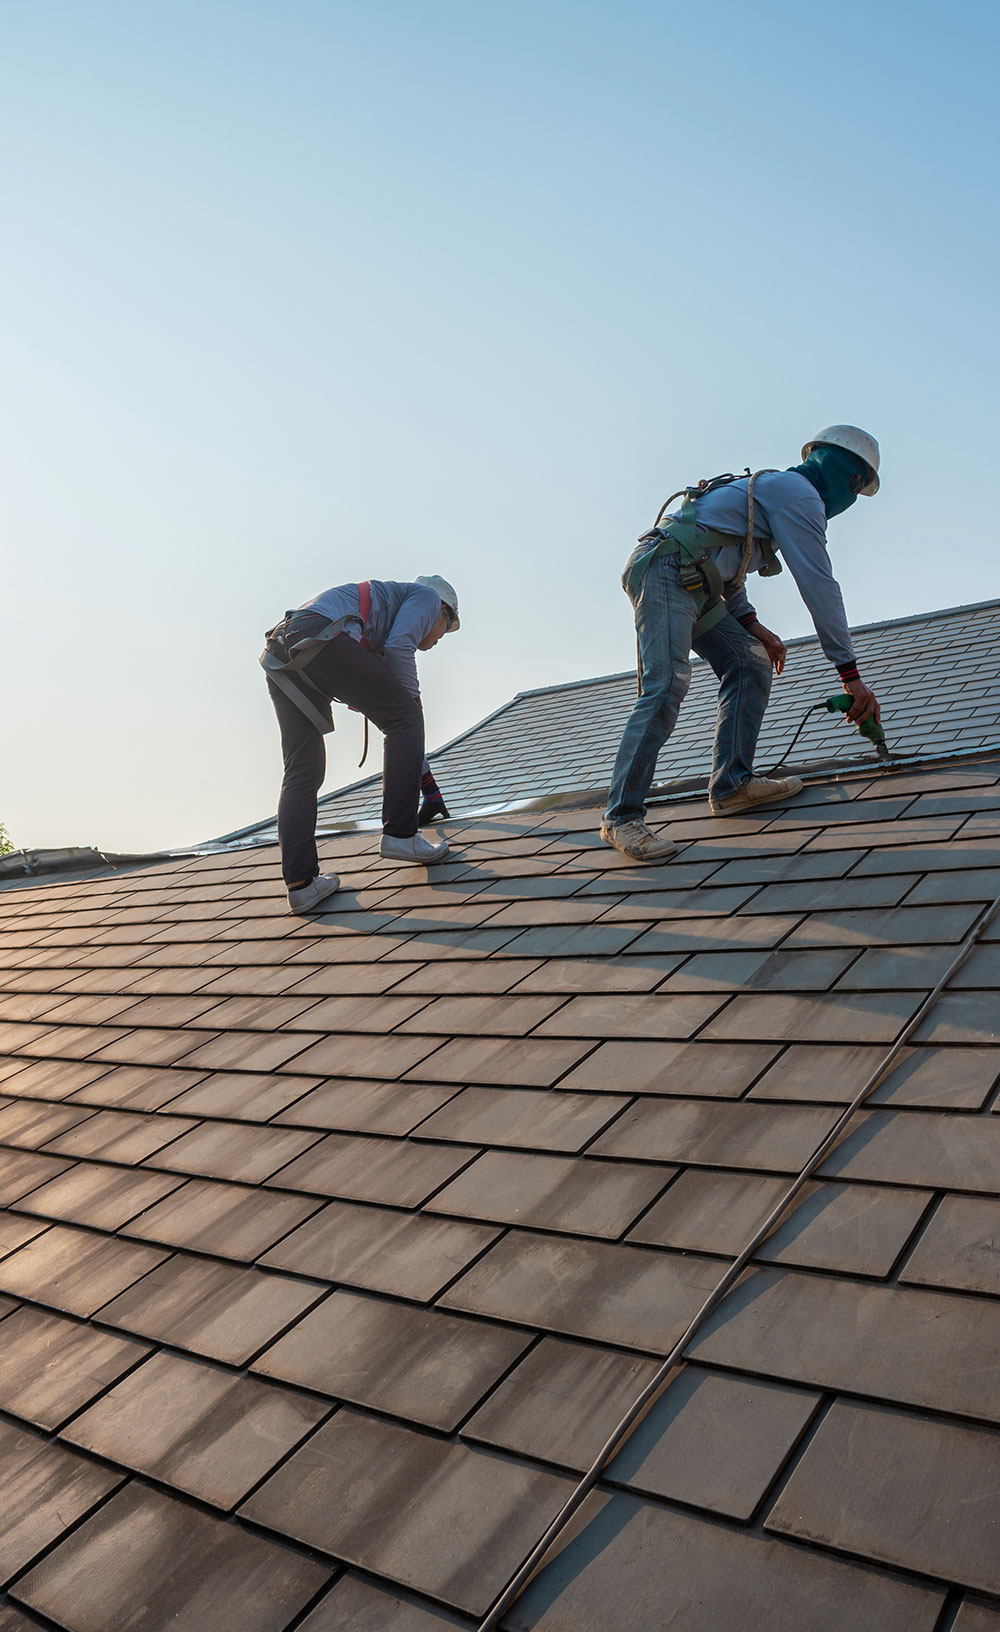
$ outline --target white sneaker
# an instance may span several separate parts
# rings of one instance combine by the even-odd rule
[[[426,865],[431,865],[444,861],[450,854],[447,842],[433,843],[418,832],[410,837],[405,838],[393,836],[383,833],[380,845],[381,858]]]
[[[720,801],[710,801],[710,808],[713,815],[728,815],[764,803],[789,798],[801,792],[804,784],[800,777],[792,776],[782,779],[772,779],[753,777],[733,794]]]
[[[325,899],[336,892],[340,886],[340,878],[335,874],[319,874],[306,885],[288,889],[288,902],[290,911],[294,913],[306,913],[313,910]]]
[[[662,859],[676,853],[677,846],[668,836],[656,836],[643,819],[626,823],[616,824],[603,823],[599,834],[604,842],[632,859],[645,862]]]

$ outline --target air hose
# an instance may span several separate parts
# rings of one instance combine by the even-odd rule
[[[739,1280],[759,1247],[783,1219],[790,1206],[839,1141],[851,1118],[888,1075],[901,1052],[1000,910],[1000,895],[980,915],[939,982],[930,993],[865,1084],[806,1162],[781,1199],[724,1273],[646,1386],[629,1408],[532,1551],[493,1604],[477,1632],[495,1632],[503,1616],[544,1561],[551,1548],[583,1504],[607,1464],[627,1440],[641,1415],[669,1386],[685,1358],[685,1351],[703,1325]]]

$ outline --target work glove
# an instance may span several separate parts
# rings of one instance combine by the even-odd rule
[[[428,771],[422,778],[421,783],[422,800],[418,813],[418,826],[423,827],[448,817],[449,813],[440,790],[432,774]]]

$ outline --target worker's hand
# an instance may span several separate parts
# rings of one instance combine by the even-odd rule
[[[758,621],[747,626],[751,634],[765,649],[777,676],[783,672],[787,655],[787,649],[781,638]]]
[[[844,690],[854,699],[846,717],[849,722],[858,725],[869,719],[880,722],[880,706],[875,695],[862,680],[843,681]]]

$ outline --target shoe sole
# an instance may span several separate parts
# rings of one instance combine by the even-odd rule
[[[394,855],[380,850],[380,858],[392,861],[401,864],[407,864],[431,866],[441,863],[449,859],[451,854],[450,850],[445,849],[443,853],[436,853],[432,856],[422,857],[407,855]]]

